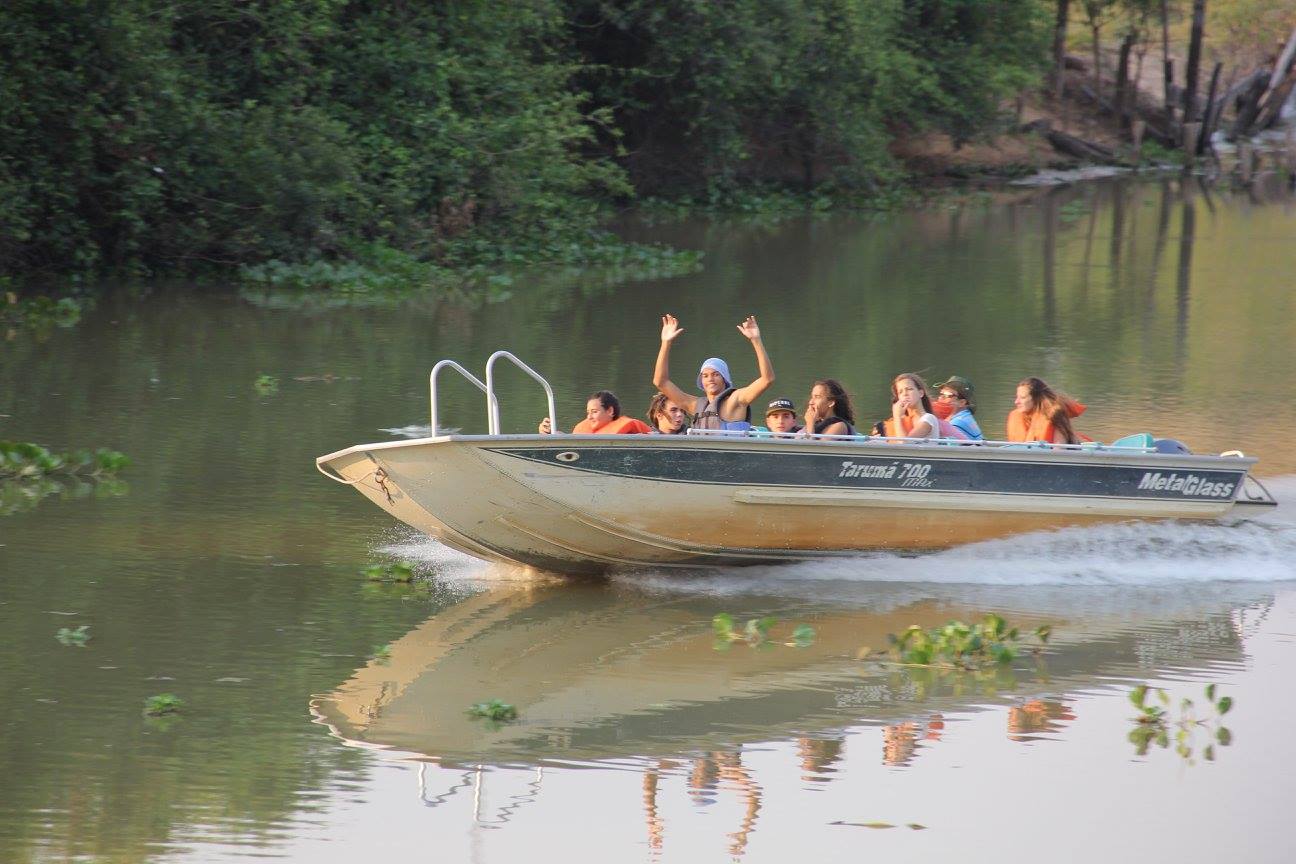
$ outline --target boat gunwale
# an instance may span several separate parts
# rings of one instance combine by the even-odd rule
[[[824,447],[859,455],[904,455],[940,459],[963,459],[1071,465],[1163,463],[1165,468],[1176,466],[1192,466],[1242,469],[1246,474],[1258,461],[1258,457],[1203,454],[1170,454],[1143,450],[1120,452],[1122,448],[1055,450],[1043,447],[984,446],[976,442],[906,444],[892,441],[862,441],[726,436],[692,436],[523,433],[504,435],[449,435],[359,444],[318,457],[316,463],[322,465],[346,456],[378,451],[444,444],[471,445],[472,449],[508,449],[495,446],[519,443],[543,443],[557,447],[566,442],[635,449],[738,449],[756,453],[786,452],[805,453],[821,452]]]

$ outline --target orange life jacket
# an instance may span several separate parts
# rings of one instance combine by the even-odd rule
[[[1018,409],[1014,409],[1008,416],[1006,426],[1007,442],[1028,442],[1041,441],[1052,443],[1056,431],[1050,420],[1041,412],[1035,412],[1028,416]],[[1073,418],[1082,415],[1088,406],[1070,399],[1065,404],[1068,416]],[[1087,439],[1077,433],[1077,438]]]
[[[649,434],[653,431],[647,424],[637,419],[623,415],[596,429],[592,428],[589,419],[580,421],[572,430],[573,434]]]
[[[907,413],[901,416],[902,430],[897,430],[894,417],[886,419],[884,424],[885,434],[888,437],[910,437],[914,423]],[[941,434],[938,428],[937,433]]]

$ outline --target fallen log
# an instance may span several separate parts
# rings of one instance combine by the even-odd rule
[[[1179,133],[1176,127],[1168,129],[1163,125],[1164,117],[1158,106],[1145,106],[1138,101],[1136,92],[1132,116],[1146,121],[1144,138],[1156,141],[1161,146],[1171,149],[1179,147]],[[1100,111],[1109,113],[1115,110],[1114,104],[1105,97],[1095,93],[1087,83],[1078,83],[1077,88],[1080,96],[1096,103]]]
[[[1267,87],[1270,91],[1274,90],[1285,76],[1290,66],[1296,58],[1296,28],[1294,28],[1286,43],[1284,49],[1276,63]]]
[[[1268,75],[1254,76],[1250,87],[1238,97],[1239,103],[1235,120],[1227,136],[1228,140],[1233,141],[1250,134],[1250,130],[1260,110],[1260,100],[1268,86]]]
[[[1279,118],[1282,109],[1288,97],[1296,83],[1296,68],[1293,68],[1276,88],[1272,89],[1266,94],[1267,98],[1258,113],[1252,127],[1254,133],[1259,133],[1271,127]]]
[[[1044,137],[1054,149],[1061,153],[1083,161],[1094,162],[1102,164],[1121,164],[1114,150],[1101,144],[1088,141],[1052,128],[1050,121],[1042,119],[1020,126],[1018,132],[1033,132]]]

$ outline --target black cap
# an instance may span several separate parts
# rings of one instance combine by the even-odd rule
[[[771,414],[785,411],[794,414],[796,413],[794,404],[790,399],[782,398],[771,401],[768,405],[765,415],[767,417]]]

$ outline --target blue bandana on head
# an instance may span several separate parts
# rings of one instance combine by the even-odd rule
[[[713,357],[706,360],[701,364],[697,380],[697,385],[700,390],[704,390],[702,382],[701,372],[708,368],[712,369],[720,373],[725,382],[727,388],[732,386],[732,379],[727,365],[723,359]]]

